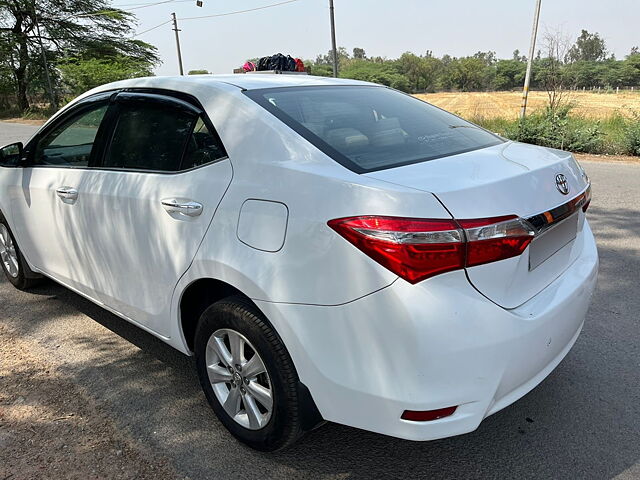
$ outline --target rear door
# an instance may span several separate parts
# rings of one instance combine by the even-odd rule
[[[115,96],[109,138],[96,165],[72,186],[79,193],[74,213],[83,245],[83,282],[89,289],[92,297],[161,335],[167,333],[166,319],[169,311],[173,289],[192,261],[232,177],[232,168],[220,140],[205,113],[195,104],[169,96],[147,93],[122,92]]]

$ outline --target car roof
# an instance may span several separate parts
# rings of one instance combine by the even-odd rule
[[[181,82],[203,86],[222,83],[232,85],[245,90],[268,88],[304,86],[354,85],[375,85],[371,83],[354,80],[315,76],[300,74],[286,74],[251,73],[247,74],[205,75],[170,76],[147,77],[116,82],[118,86],[124,88],[128,86],[138,86],[141,80],[150,87],[161,88],[165,85]]]

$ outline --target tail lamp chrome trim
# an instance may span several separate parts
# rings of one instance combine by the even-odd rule
[[[462,243],[464,239],[461,229],[429,232],[405,232],[378,230],[359,228],[354,228],[353,230],[368,237],[391,242],[398,244],[432,244],[455,243]]]
[[[547,211],[530,216],[525,219],[535,230],[536,236],[541,234],[550,228],[570,217],[589,202],[591,198],[591,185],[590,182],[583,191],[575,197],[567,202]]]
[[[530,224],[524,219],[516,217],[508,220],[483,226],[465,228],[465,233],[469,242],[475,242],[479,241],[510,237],[535,236],[536,232]]]

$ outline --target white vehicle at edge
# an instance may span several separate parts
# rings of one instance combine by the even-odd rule
[[[595,241],[584,215],[591,197],[588,176],[569,153],[506,141],[457,117],[395,90],[363,82],[291,75],[236,75],[136,79],[105,85],[84,94],[59,112],[25,145],[4,146],[0,163],[0,253],[7,278],[18,288],[30,288],[40,275],[48,276],[195,358],[205,396],[224,425],[240,440],[263,451],[281,449],[326,420],[406,439],[430,440],[474,431],[483,419],[514,402],[540,383],[561,361],[579,336],[596,282],[598,259]]]

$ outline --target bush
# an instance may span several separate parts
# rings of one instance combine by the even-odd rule
[[[635,114],[633,119],[629,121],[624,133],[624,143],[625,149],[627,154],[633,155],[640,156],[640,115]]]
[[[604,134],[599,121],[580,118],[570,116],[571,106],[566,106],[553,110],[548,109],[541,113],[535,113],[527,116],[522,120],[517,120],[505,125],[501,134],[512,140],[543,146],[585,153],[602,153],[604,149]]]

